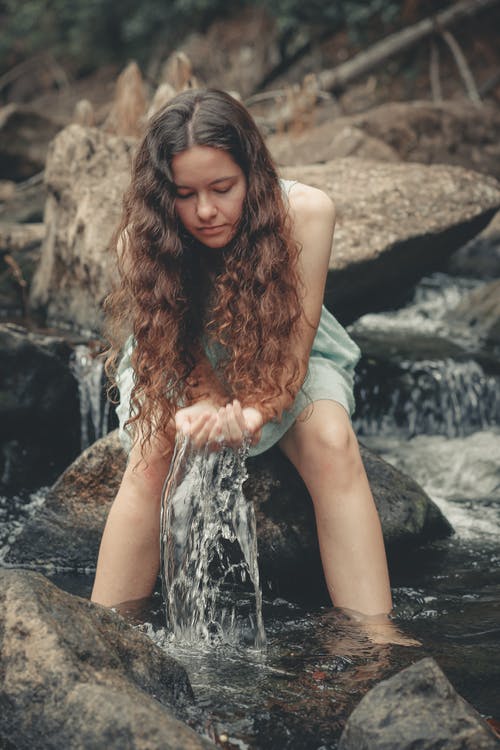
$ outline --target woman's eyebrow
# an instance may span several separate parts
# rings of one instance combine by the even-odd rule
[[[234,179],[238,176],[236,175],[230,175],[232,176],[227,176],[218,178],[210,182],[209,185],[213,185],[229,180]],[[175,188],[178,189],[191,189],[191,186],[183,185],[175,183],[174,184]]]

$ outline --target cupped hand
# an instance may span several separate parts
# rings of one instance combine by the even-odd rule
[[[218,406],[209,401],[200,401],[190,406],[179,409],[176,413],[175,418],[176,432],[189,438],[190,442],[197,448],[201,448],[208,444],[210,436],[218,422]]]

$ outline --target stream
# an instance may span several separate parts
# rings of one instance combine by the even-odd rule
[[[326,606],[312,610],[301,603],[286,601],[265,590],[262,605],[267,645],[263,647],[226,641],[186,643],[165,631],[162,594],[156,593],[136,625],[186,667],[196,696],[196,704],[188,710],[187,722],[223,747],[244,750],[295,748],[303,750],[335,750],[344,722],[365,692],[377,682],[427,655],[433,656],[459,693],[485,717],[500,718],[500,669],[500,548],[498,543],[500,527],[500,362],[490,357],[471,359],[464,337],[453,329],[445,314],[465,292],[484,282],[435,274],[419,282],[412,301],[403,310],[363,316],[349,329],[364,351],[357,382],[358,409],[354,422],[360,441],[419,482],[440,507],[455,529],[455,536],[409,551],[390,562],[396,621],[401,630],[421,641],[421,647],[374,646],[345,615]],[[0,561],[26,518],[43,503],[43,489],[29,495],[0,498]],[[50,577],[63,589],[88,597],[93,575],[75,577],[55,571]],[[255,593],[242,588],[239,603],[242,611],[255,609]]]

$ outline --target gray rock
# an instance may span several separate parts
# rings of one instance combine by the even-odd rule
[[[47,158],[45,177],[48,193],[45,211],[46,236],[42,248],[41,261],[33,280],[30,298],[33,309],[45,311],[49,322],[54,325],[71,326],[83,332],[99,332],[101,325],[100,304],[109,291],[115,268],[114,255],[108,251],[108,245],[120,214],[122,196],[129,182],[132,151],[137,141],[107,134],[93,128],[87,128],[74,124],[61,131],[51,144]]]
[[[456,167],[443,165],[397,164],[366,161],[352,157],[315,165],[298,166],[284,170],[284,175],[322,189],[334,199],[337,207],[337,221],[334,244],[326,290],[326,302],[343,322],[350,322],[365,312],[393,308],[402,302],[411,286],[424,275],[443,266],[447,258],[487,224],[500,204],[500,184],[495,179]]]
[[[500,178],[500,148],[498,142],[500,119],[498,108],[484,104],[481,109],[466,101],[448,101],[437,104],[427,101],[389,102],[355,115],[336,117],[307,130],[295,137],[289,134],[271,136],[267,142],[273,156],[282,165],[294,165],[324,162],[344,156],[355,156],[386,161],[402,160],[430,164],[440,163],[460,166]]]
[[[69,344],[63,338],[32,333],[22,327],[4,323],[0,328],[0,360],[2,364],[0,379],[0,487],[13,487],[21,485],[28,488],[49,482],[77,455],[80,447],[78,390],[76,381],[70,370],[69,361],[72,350]]]
[[[394,307],[410,285],[423,275],[439,267],[451,253],[480,231],[500,205],[500,187],[495,180],[457,167],[410,164],[385,164],[352,157],[335,161],[285,170],[287,176],[324,189],[337,203],[338,221],[327,289],[327,301],[344,323],[369,310]],[[135,141],[105,134],[95,129],[72,125],[63,130],[52,143],[47,160],[46,181],[49,194],[45,217],[47,232],[43,245],[40,264],[34,278],[31,293],[31,305],[46,312],[49,323],[97,332],[102,325],[100,304],[109,290],[115,269],[113,255],[107,247],[120,213],[121,197],[130,177],[130,162]]]
[[[459,696],[433,659],[427,657],[390,678],[381,682],[365,696],[349,718],[339,744],[339,750],[429,750],[495,750],[500,744],[488,726],[474,709]]]
[[[49,492],[44,507],[24,528],[7,555],[6,560],[12,564],[32,567],[61,566],[78,569],[95,567],[100,538],[109,506],[117,490],[125,464],[125,457],[115,431],[86,450],[64,473]],[[312,503],[298,473],[277,449],[248,461],[249,477],[244,487],[246,496],[253,501],[256,512],[260,571],[263,582],[272,581],[283,593],[299,595],[312,589],[311,581],[322,581],[321,569]],[[381,517],[385,538],[390,548],[449,535],[451,528],[438,509],[416,483],[367,450],[363,450],[363,457]]]
[[[476,236],[451,256],[445,268],[448,273],[459,276],[489,279],[500,277],[500,212],[497,212],[490,223]]]
[[[133,628],[112,611],[61,591],[39,574],[25,571],[0,570],[0,631],[2,642],[0,661],[0,745],[18,749],[63,750],[70,748],[134,748],[152,750],[209,748],[214,747],[179,720],[184,705],[193,700],[192,692],[185,669],[157,648],[149,638]]]
[[[450,323],[460,330],[467,339],[475,342],[476,352],[483,348],[495,348],[500,354],[500,278],[488,283],[481,287],[466,294],[457,306],[449,312],[448,317]]]

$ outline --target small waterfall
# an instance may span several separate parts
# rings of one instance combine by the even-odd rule
[[[239,640],[250,629],[254,645],[260,649],[265,643],[257,554],[256,526],[253,505],[244,496],[242,487],[247,475],[245,465],[246,449],[235,451],[224,447],[219,453],[193,450],[187,439],[178,440],[163,492],[161,522],[161,570],[168,625],[177,639],[194,643],[217,640],[225,642]],[[255,605],[253,613],[242,589],[245,583],[252,583]]]
[[[354,423],[359,435],[397,435],[409,437],[419,434],[437,434],[453,437],[465,436],[477,430],[483,430],[498,423],[500,419],[500,377],[493,375],[488,375],[476,361],[439,360],[403,361],[389,365],[372,361],[362,365],[356,390],[357,408]]]
[[[78,383],[80,405],[81,445],[82,450],[99,438],[107,434],[109,417],[109,401],[105,398],[103,385],[104,369],[102,358],[97,356],[89,345],[77,345],[74,350],[74,354],[71,366],[72,371]]]

